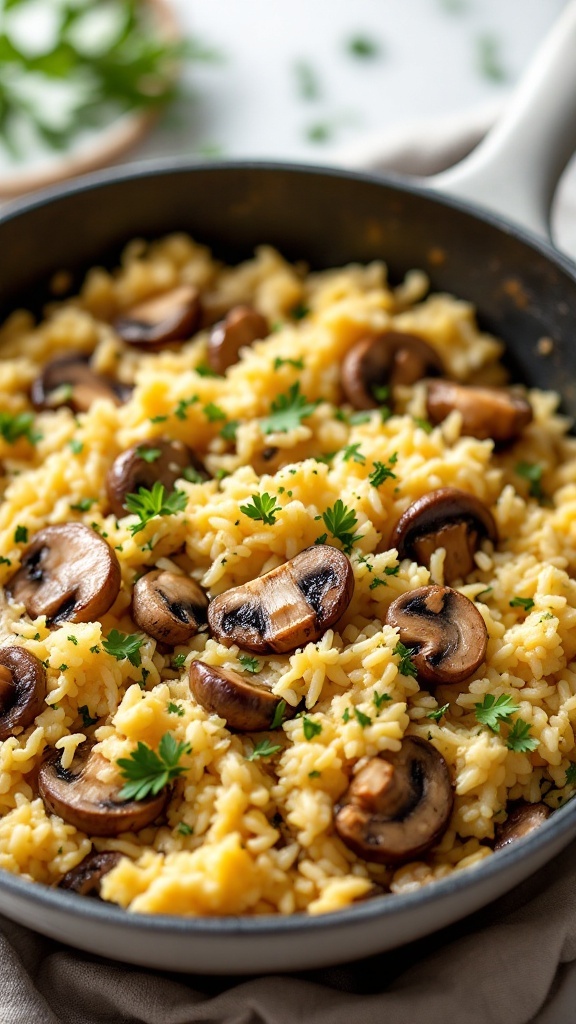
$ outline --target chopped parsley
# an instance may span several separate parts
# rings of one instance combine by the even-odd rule
[[[334,125],[328,122],[317,122],[308,126],[306,132],[306,137],[308,141],[316,143],[324,143],[330,141],[334,133]]]
[[[93,498],[82,498],[76,503],[70,505],[70,509],[82,512],[85,512],[90,510],[92,506],[96,503],[97,499]]]
[[[263,667],[257,658],[247,655],[241,655],[237,658],[239,662],[246,671],[253,674],[256,674],[260,672]]]
[[[4,556],[0,556],[0,565],[4,564],[10,566],[12,561]]]
[[[293,319],[298,321],[305,318],[310,312],[310,309],[303,303],[298,303],[290,310],[290,314]]]
[[[68,669],[68,665],[64,663],[62,663],[59,667],[58,671],[64,673],[62,672],[66,672]]]
[[[224,440],[235,441],[238,427],[240,424],[240,420],[230,420],[220,429],[220,435]]]
[[[350,708],[347,707],[344,712],[342,716],[342,721],[343,719],[344,723],[348,723],[350,720]]]
[[[193,828],[184,822],[179,822],[177,826],[176,830],[180,835],[184,836],[188,836],[193,834]]]
[[[523,461],[516,464],[515,469],[516,474],[529,482],[529,495],[540,501],[544,496],[541,484],[543,472],[543,468],[540,464]]]
[[[349,508],[343,503],[341,499],[337,499],[333,506],[329,507],[321,516],[327,529],[334,539],[340,541],[343,547],[344,552],[348,554],[350,553],[355,542],[361,538],[362,534],[352,533],[358,521],[354,510]],[[318,542],[322,542],[319,537]]]
[[[89,649],[91,653],[95,654],[99,654],[100,652],[100,647],[97,645],[95,645],[89,648]]]
[[[316,736],[322,732],[322,725],[319,723],[314,721],[307,716],[303,716],[302,720],[304,736],[307,741],[311,741]]]
[[[566,771],[565,785],[576,785],[576,762],[570,762],[568,767]]]
[[[383,578],[379,577],[374,577],[370,584],[369,589],[373,590],[380,586],[387,586],[387,580]],[[397,576],[399,572],[400,565],[390,567],[384,567],[384,576]]]
[[[91,717],[88,706],[85,705],[78,708],[78,712],[81,716],[83,721],[83,727],[88,728],[93,725],[98,721],[98,717]]]
[[[413,417],[414,424],[428,434],[431,434],[433,427],[429,420],[419,417]]]
[[[178,404],[173,414],[179,419],[183,421],[187,419],[187,409],[191,406],[199,401],[199,395],[194,395],[187,398],[179,400]],[[152,422],[157,422],[162,421],[156,417]],[[165,419],[166,417],[161,418]]]
[[[366,728],[367,726],[372,724],[372,720],[369,716],[365,714],[356,707],[354,707],[354,714],[358,722],[362,728]]]
[[[185,713],[183,708],[179,705],[171,701],[167,704],[167,710],[169,714],[174,714],[179,717],[183,717]]]
[[[76,646],[78,645],[78,639],[76,636],[72,635],[68,635],[66,639]]]
[[[286,708],[286,700],[281,699],[276,706],[270,728],[273,729],[279,728],[282,725]]]
[[[137,455],[145,461],[145,462],[150,464],[156,461],[161,455],[161,449],[149,447],[145,445],[140,445],[137,449]]]
[[[304,361],[303,357],[296,359],[279,357],[279,356],[274,359],[273,368],[276,371],[283,366],[287,365],[300,370],[304,370]]]
[[[209,422],[215,422],[223,420],[226,420],[226,413],[218,406],[214,403],[210,402],[202,410]]]
[[[483,702],[474,705],[476,718],[478,722],[489,727],[494,733],[500,733],[500,722],[510,722],[512,714],[519,710],[519,706],[510,695],[502,694],[497,698],[491,694],[485,694]]]
[[[28,528],[19,524],[16,528],[14,535],[14,539],[15,543],[26,543],[28,540]]]
[[[373,698],[373,702],[375,706],[378,710],[386,703],[392,701],[392,697],[386,693],[379,694],[374,691]]]
[[[206,364],[199,364],[193,369],[200,377],[220,378],[222,375],[213,370],[211,367]]]
[[[176,490],[170,494],[166,494],[165,487],[157,480],[150,491],[141,486],[137,494],[127,494],[124,502],[129,512],[138,516],[139,522],[130,526],[130,531],[133,536],[145,528],[148,522],[155,517],[172,515],[186,508],[187,496],[183,491]]]
[[[171,663],[174,668],[178,668],[183,666],[185,662],[187,655],[184,653],[175,654],[172,658]]]
[[[150,417],[150,421],[153,425],[154,424],[162,423],[167,421],[168,417],[167,415],[157,415],[153,417]],[[186,417],[181,417],[184,418]]]
[[[119,661],[126,659],[135,667],[139,667],[141,663],[140,647],[144,644],[146,637],[141,634],[125,634],[113,628],[107,637],[103,640],[102,645],[106,653],[110,654]]]
[[[140,740],[137,747],[128,758],[119,758],[116,763],[121,770],[121,776],[127,781],[120,791],[119,796],[122,800],[142,800],[151,795],[156,795],[172,781],[181,776],[187,769],[178,763],[182,756],[191,752],[191,744],[177,741],[171,733],[166,733],[160,741],[157,753]]]
[[[380,55],[380,47],[375,41],[364,35],[357,35],[352,37],[347,41],[346,46],[347,52],[353,57],[361,59],[374,59]]]
[[[390,389],[388,385],[382,385],[374,384],[371,388],[372,393],[376,401],[381,405],[386,403],[390,397]]]
[[[182,473],[182,477],[188,482],[195,484],[200,484],[205,482],[205,478],[200,471],[193,466],[185,467]]]
[[[30,412],[24,412],[13,414],[6,412],[0,412],[0,435],[7,443],[12,444],[16,443],[22,437],[26,438],[30,444],[34,445],[37,441],[41,439],[42,435],[33,429],[34,423],[34,415]]]
[[[345,462],[351,459],[354,462],[363,465],[366,460],[365,456],[360,451],[360,443],[349,445],[343,449],[343,459]]]
[[[493,587],[489,586],[481,591],[476,595],[474,599],[476,602],[482,599],[485,595],[489,595],[493,591]]]
[[[79,441],[75,439],[71,439],[69,442],[69,446],[71,450],[74,454],[80,454],[83,450],[83,446],[84,448],[83,442]]]
[[[308,776],[310,778],[318,778],[321,776],[321,772],[317,770],[314,770],[310,772],[309,771]]]
[[[539,744],[539,740],[530,735],[530,725],[520,718],[517,718],[514,722],[506,740],[506,747],[514,752],[523,753],[533,751]]]
[[[510,607],[521,607],[527,612],[531,611],[534,607],[535,603],[532,598],[524,598],[516,596],[509,602]]]
[[[263,757],[269,757],[276,753],[282,749],[281,745],[273,743],[267,738],[256,743],[252,752],[246,759],[249,761],[253,761]]]
[[[319,403],[319,401],[310,402],[300,391],[300,385],[298,381],[290,387],[287,393],[283,393],[277,396],[272,403],[269,416],[261,420],[261,427],[264,434],[289,432],[301,425],[302,420],[310,416],[314,411]]]
[[[426,718],[430,719],[437,722],[445,715],[449,708],[449,703],[446,704],[433,710],[426,714]]]
[[[374,461],[374,470],[369,476],[370,483],[374,487],[378,487],[387,479],[397,479],[396,475],[393,471],[391,467],[395,465],[398,459],[398,453],[396,452],[391,455],[386,464],[379,461]]]
[[[240,506],[240,511],[255,521],[261,521],[265,524],[272,525],[276,522],[276,513],[281,511],[281,506],[276,506],[276,498],[265,492],[261,495],[253,494],[250,500],[253,504],[248,503]]]
[[[406,646],[399,641],[394,649],[393,654],[399,656],[398,670],[401,675],[408,677],[417,677],[417,670],[412,660],[413,655],[417,652],[415,649]]]

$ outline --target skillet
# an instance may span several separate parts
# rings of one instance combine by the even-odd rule
[[[262,241],[277,246],[288,259],[306,259],[315,269],[385,258],[393,279],[418,266],[429,272],[433,290],[447,290],[476,304],[482,326],[504,338],[514,375],[533,385],[559,391],[566,413],[576,418],[576,266],[533,232],[544,232],[555,183],[576,141],[576,2],[569,4],[498,128],[468,161],[425,185],[355,173],[282,164],[231,163],[210,165],[170,160],[96,174],[11,206],[0,219],[0,308],[2,315],[21,304],[39,309],[47,296],[46,283],[55,270],[70,269],[78,277],[97,261],[112,263],[125,242],[136,235],[152,237],[174,230],[186,230],[230,262],[247,257]],[[361,957],[422,937],[493,901],[554,857],[576,834],[575,800],[556,811],[538,831],[475,867],[415,892],[375,899],[323,916],[194,919],[128,914],[119,908],[0,873],[1,911],[16,921],[90,952],[152,967],[207,973],[258,973],[316,967]],[[467,201],[472,194],[483,203],[499,201],[496,213],[481,212]],[[500,215],[506,211],[524,221],[529,230],[515,226]],[[552,347],[539,345],[542,338],[552,339]]]

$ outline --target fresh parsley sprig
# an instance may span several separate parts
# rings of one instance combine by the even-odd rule
[[[514,722],[506,740],[506,744],[507,748],[514,752],[523,753],[533,751],[539,744],[539,740],[530,735],[530,724],[525,722],[522,718],[517,718]]]
[[[298,382],[290,387],[287,393],[283,393],[277,396],[272,403],[269,416],[261,420],[261,428],[264,434],[289,432],[301,425],[302,420],[310,416],[315,410],[319,402],[318,400],[311,402],[300,392],[300,383]]]
[[[544,497],[544,493],[542,487],[542,482],[543,468],[540,464],[523,461],[516,464],[515,469],[516,474],[529,482],[529,495],[540,502]]]
[[[191,753],[191,747],[189,743],[177,741],[171,733],[165,733],[159,743],[158,752],[156,752],[145,743],[139,740],[136,749],[126,758],[119,758],[116,763],[121,770],[121,777],[127,780],[118,795],[123,800],[143,800],[150,796],[156,795],[172,781],[181,776],[188,769],[179,763],[183,755]]]
[[[265,524],[272,525],[276,522],[276,514],[281,510],[281,506],[276,506],[276,498],[265,492],[261,495],[255,494],[251,496],[250,501],[245,504],[240,506],[240,511],[255,521],[261,521]]]
[[[416,649],[406,646],[399,640],[394,649],[393,654],[399,656],[398,671],[400,675],[417,678],[417,670],[412,659]]]
[[[341,543],[345,553],[349,554],[354,544],[361,538],[361,534],[353,532],[358,520],[354,509],[348,508],[341,499],[337,499],[333,506],[326,509],[322,516],[326,528],[333,538]],[[327,536],[324,535],[323,543]]]
[[[253,761],[265,757],[271,756],[282,749],[281,745],[273,743],[267,738],[256,743],[252,752],[245,758],[249,761]]]
[[[35,445],[42,436],[40,433],[34,430],[34,415],[29,412],[23,412],[14,414],[7,412],[0,412],[0,434],[5,441],[10,444],[14,444],[22,437],[26,438],[31,445]],[[1,104],[2,96],[0,92],[0,117],[1,115]]]
[[[500,726],[501,722],[510,722],[512,714],[519,710],[519,706],[509,694],[502,694],[497,698],[492,694],[485,694],[483,702],[474,704],[476,718],[478,722],[486,726],[496,733],[500,733]]]
[[[372,486],[377,488],[387,479],[397,479],[396,473],[390,468],[396,464],[398,457],[398,453],[396,452],[390,456],[386,463],[379,461],[374,462],[374,469],[369,475],[369,480]]]
[[[145,528],[148,522],[155,517],[173,515],[186,508],[187,496],[183,491],[176,490],[167,495],[163,483],[156,481],[151,490],[140,487],[138,493],[126,495],[125,502],[128,512],[138,516],[139,522],[130,526],[130,531],[133,536]]]
[[[107,638],[103,640],[102,645],[103,649],[119,661],[126,659],[135,667],[139,667],[141,663],[140,649],[144,643],[146,638],[141,634],[126,634],[112,628]]]

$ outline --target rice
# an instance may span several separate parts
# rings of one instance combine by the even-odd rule
[[[343,356],[365,333],[390,329],[416,333],[436,348],[450,377],[464,382],[502,384],[501,343],[479,330],[471,305],[447,295],[427,295],[427,277],[416,270],[394,289],[381,262],[310,274],[265,246],[238,268],[223,267],[206,249],[181,234],[153,243],[131,242],[116,273],[92,269],[79,296],[54,303],[37,326],[29,313],[15,312],[0,330],[0,381],[4,413],[30,411],[29,388],[46,362],[69,350],[91,354],[93,368],[135,386],[131,399],[119,408],[102,398],[77,417],[66,407],[34,414],[37,441],[0,439],[3,497],[0,509],[0,583],[9,582],[27,545],[14,539],[24,529],[29,540],[44,526],[74,521],[98,531],[116,552],[122,573],[121,593],[101,621],[47,627],[44,615],[32,621],[21,606],[2,600],[1,643],[22,645],[46,665],[48,691],[44,708],[31,725],[0,743],[0,868],[40,883],[55,884],[93,849],[120,851],[123,859],[103,878],[101,896],[131,911],[196,915],[326,913],[376,893],[409,891],[491,857],[495,825],[503,820],[509,800],[543,801],[554,810],[574,794],[576,695],[576,447],[553,394],[530,391],[535,420],[511,448],[495,452],[493,443],[463,435],[457,411],[432,430],[426,425],[423,386],[398,388],[393,415],[342,416],[339,377]],[[144,635],[137,664],[106,652],[101,644],[113,629],[137,633],[129,608],[134,580],[151,566],[186,573],[215,597],[282,564],[315,542],[324,530],[322,514],[339,499],[355,512],[354,595],[343,617],[321,637],[290,654],[258,655],[258,679],[302,715],[289,719],[269,738],[282,748],[271,757],[250,759],[257,737],[233,731],[193,700],[187,678],[193,659],[242,673],[244,651],[222,645],[205,630],[171,652]],[[429,690],[412,676],[400,674],[396,630],[385,623],[391,601],[414,588],[444,582],[444,551],[435,552],[429,569],[398,557],[388,541],[397,518],[419,497],[448,484],[478,497],[493,513],[501,540],[495,548],[485,542],[475,556],[475,568],[458,589],[479,608],[489,635],[486,661],[464,685]],[[359,761],[399,749],[406,734],[428,739],[447,761],[456,797],[449,827],[429,855],[394,868],[360,859],[334,831],[334,811]],[[45,808],[37,793],[36,772],[48,747],[61,751],[65,770],[87,736],[95,738],[110,773],[143,742],[155,751],[166,732],[189,746],[162,822],[114,838],[90,837]],[[182,283],[198,285],[207,319],[214,321],[236,303],[248,303],[269,319],[270,337],[252,344],[222,378],[195,372],[206,363],[206,329],[177,349],[148,355],[121,342],[110,322],[131,305]],[[107,503],[104,478],[114,458],[131,445],[165,435],[190,445],[212,476],[206,483],[178,481],[187,507],[132,534],[133,516],[115,520]],[[522,753],[507,748],[504,735],[478,723],[474,707],[487,696],[513,695],[537,747]],[[264,435],[259,421],[270,414],[271,401],[297,383],[313,409],[295,429]],[[239,510],[253,495],[267,492],[280,508],[273,524],[255,521]],[[516,468],[523,463],[540,466],[542,503]],[[378,488],[369,479],[376,461],[394,470]],[[220,432],[230,421],[236,429],[233,443]],[[311,737],[304,732],[305,715],[318,727]],[[428,717],[447,703],[445,715]],[[517,596],[530,607],[509,604]]]

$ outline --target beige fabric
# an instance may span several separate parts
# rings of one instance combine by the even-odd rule
[[[548,867],[494,905],[438,935],[405,948],[376,956],[361,963],[286,977],[276,976],[245,979],[170,975],[118,964],[69,949],[0,918],[0,1024],[241,1024],[421,1024],[561,1024],[576,1023],[576,843]],[[418,132],[418,144],[399,138],[381,147],[371,166],[426,174],[462,156],[486,127],[488,117],[485,110],[476,122],[469,118],[460,133],[451,121],[442,137],[437,125],[428,135]],[[571,242],[576,242],[576,205],[571,198],[567,194],[562,217]],[[358,163],[369,163],[366,151]]]

